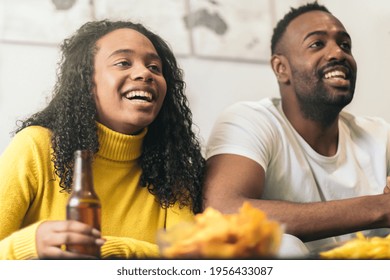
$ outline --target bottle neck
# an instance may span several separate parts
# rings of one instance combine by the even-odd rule
[[[78,193],[82,192],[85,193],[94,193],[93,183],[92,164],[93,152],[86,150],[77,150],[74,155],[74,167],[73,176],[72,193]]]

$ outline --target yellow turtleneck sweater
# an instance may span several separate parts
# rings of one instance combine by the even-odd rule
[[[98,133],[100,148],[94,159],[93,166],[95,189],[102,203],[102,222],[101,229],[103,237],[107,240],[102,249],[102,258],[135,258],[158,257],[158,247],[156,243],[156,236],[158,231],[176,224],[181,221],[188,221],[194,218],[189,208],[180,209],[175,207],[163,210],[156,201],[156,197],[150,194],[147,189],[139,186],[139,182],[142,171],[136,161],[141,155],[142,142],[147,132],[146,128],[140,135],[131,136],[118,133],[98,123]],[[37,126],[32,126],[24,129],[16,135],[0,158],[0,259],[30,259],[38,257],[36,249],[35,236],[36,230],[40,223],[47,220],[64,220],[66,216],[66,205],[69,194],[60,191],[59,179],[54,173],[54,166],[50,159],[52,151],[50,139],[51,134],[48,129]]]

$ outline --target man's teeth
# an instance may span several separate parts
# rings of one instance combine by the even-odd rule
[[[344,72],[337,70],[334,71],[326,73],[324,77],[326,78],[324,79],[337,78],[341,78],[345,79],[346,78],[346,74]]]
[[[140,99],[148,101],[151,101],[152,99],[152,94],[148,92],[142,91],[132,91],[128,93],[124,96],[128,99]]]

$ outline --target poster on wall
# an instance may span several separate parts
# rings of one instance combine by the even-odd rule
[[[234,60],[247,60],[255,62],[261,62],[269,59],[269,42],[273,25],[274,11],[273,0],[245,0],[245,5],[235,0],[171,0],[167,1],[145,0],[141,1],[135,0],[94,0],[96,19],[108,18],[113,19],[128,19],[142,23],[160,35],[169,43],[176,55],[183,56],[192,56],[209,59]]]
[[[190,0],[190,12],[186,18],[187,25],[191,30],[194,52],[197,56],[233,60],[265,61],[269,59],[269,49],[274,13],[272,0],[246,0],[244,6],[241,1],[231,0]]]
[[[81,25],[87,21],[91,20],[91,4],[89,0],[0,0],[0,41],[27,44],[57,44],[77,30]]]
[[[150,0],[114,0],[94,0],[95,12],[96,19],[100,20],[103,19],[126,20],[142,23],[146,27],[161,36],[170,46],[175,54],[181,56],[186,56],[191,54],[191,49],[189,37],[190,36],[183,20],[187,10],[188,2],[187,0],[166,0],[162,1]]]
[[[269,47],[276,16],[276,11],[300,0],[245,0],[245,4],[236,0],[92,0],[0,0],[0,42],[13,42],[27,44],[57,44],[74,32],[84,23],[91,20],[111,19],[116,20],[130,20],[136,22],[140,22],[166,40],[174,52],[178,56],[223,60],[259,62],[269,61],[270,52]]]

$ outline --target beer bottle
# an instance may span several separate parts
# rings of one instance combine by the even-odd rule
[[[101,211],[101,205],[99,199],[94,190],[92,167],[93,152],[86,150],[77,150],[74,154],[74,166],[72,188],[72,192],[69,198],[66,211],[67,220],[76,220],[92,226],[100,231]],[[67,250],[73,252],[84,254],[92,255],[100,258],[100,247],[97,245],[90,245],[86,246],[82,245],[67,245]]]

